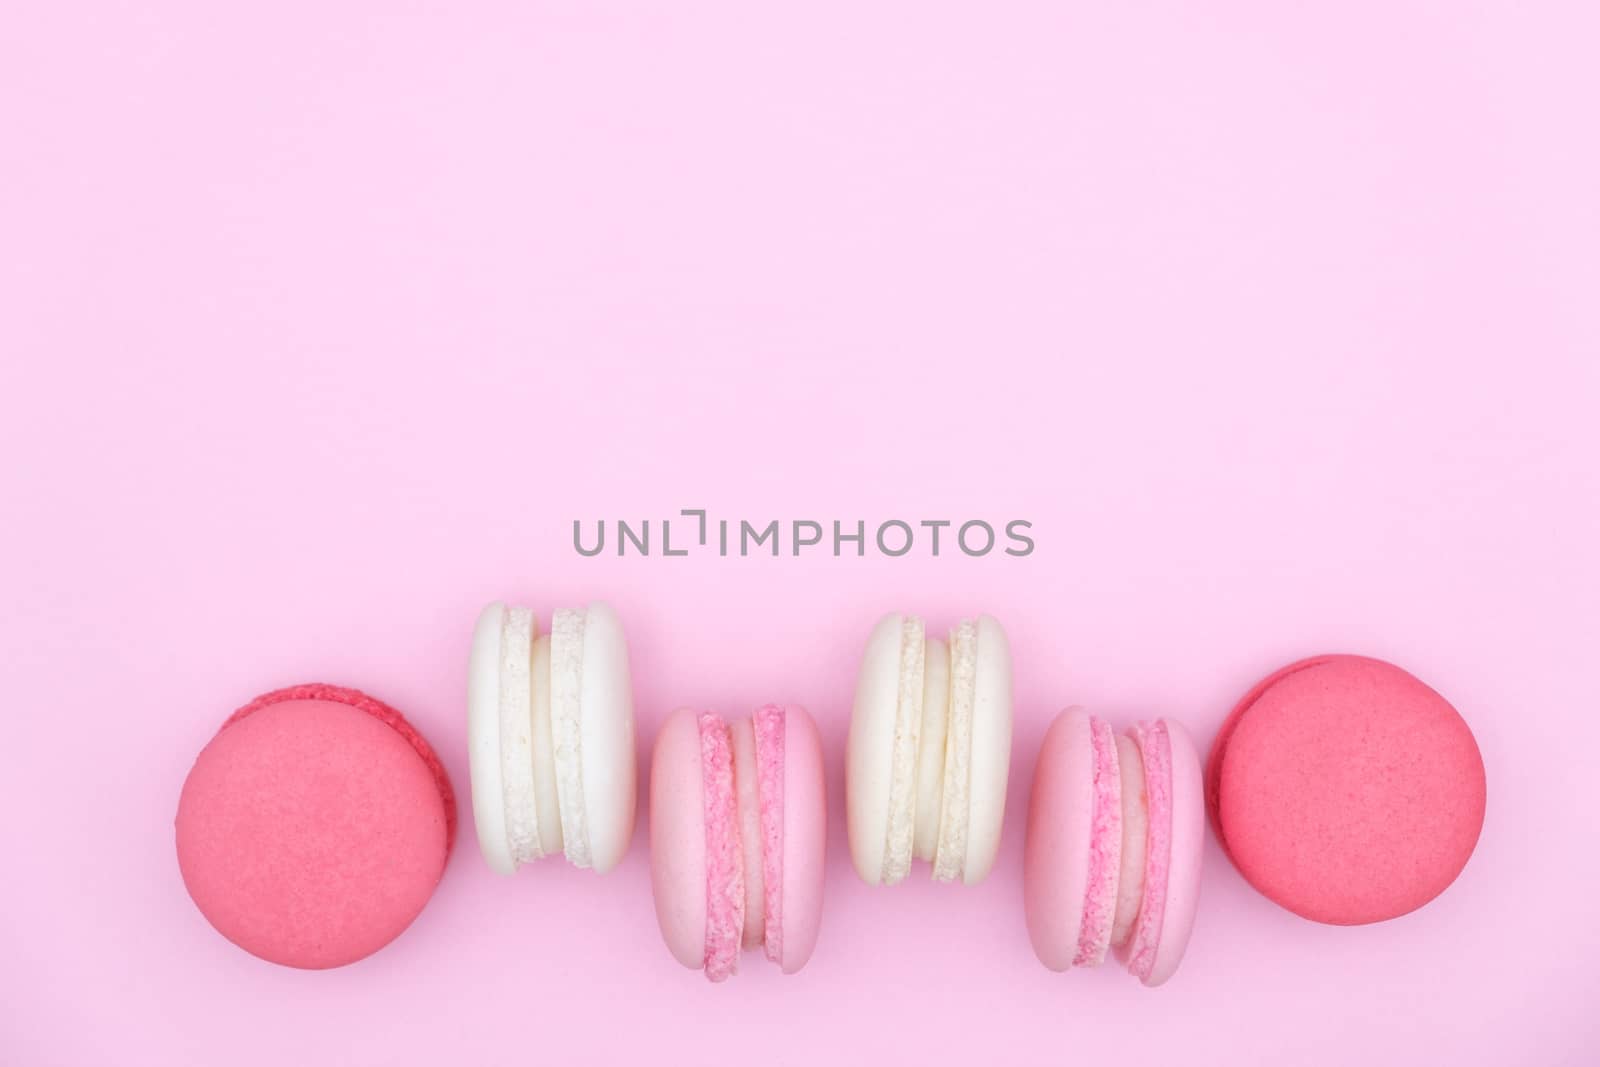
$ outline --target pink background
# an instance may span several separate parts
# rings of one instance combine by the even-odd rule
[[[1597,1038],[1594,684],[1600,532],[1600,161],[1593,5],[1507,2],[1298,5],[887,4],[607,3],[68,4],[8,4],[0,33],[0,412],[7,769],[1,780],[0,1060],[8,1064],[561,1063],[654,1057],[685,1063],[759,1052],[767,1063],[1089,1062],[1094,1053],[1180,1054],[1186,1062],[1577,1063]],[[787,980],[754,955],[720,988],[671,961],[651,913],[644,812],[628,859],[605,879],[554,862],[496,879],[465,832],[435,899],[409,933],[376,957],[335,973],[297,973],[256,962],[214,934],[184,896],[170,824],[187,765],[230,709],[263,690],[312,678],[362,687],[406,710],[440,749],[465,800],[464,671],[474,613],[498,597],[551,608],[610,598],[630,627],[643,759],[666,711],[683,702],[740,712],[768,699],[804,702],[824,726],[833,806],[823,938],[808,969]],[[1191,951],[1174,982],[1152,994],[1115,968],[1058,976],[1036,964],[1021,921],[1021,815],[1039,738],[1058,706],[1082,701],[1120,722],[1164,712],[1205,742],[1251,681],[1293,657],[1334,649],[1404,664],[1455,701],[1476,731],[1489,769],[1490,811],[1478,852],[1455,887],[1419,914],[1375,927],[1336,930],[1299,920],[1251,892],[1213,846]],[[857,655],[872,620],[901,608],[941,625],[985,609],[1008,625],[1016,660],[1017,728],[1005,845],[983,886],[867,889],[848,866],[839,771]],[[731,519],[1032,519],[1039,546],[1032,558],[579,559],[569,545],[572,519],[660,518],[694,506]]]

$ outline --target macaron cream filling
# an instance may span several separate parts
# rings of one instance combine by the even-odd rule
[[[914,857],[931,863],[935,855],[942,812],[945,752],[947,741],[950,683],[950,659],[948,645],[942,639],[934,638],[926,641],[924,654],[922,716],[917,762],[917,794],[916,799]]]
[[[1120,735],[1115,738],[1117,762],[1120,773],[1121,831],[1120,871],[1117,882],[1115,915],[1111,935],[1112,944],[1119,947],[1127,943],[1138,915],[1142,898],[1148,826],[1143,765],[1137,744],[1128,736]]]
[[[756,736],[753,720],[743,718],[731,725],[733,752],[733,778],[738,815],[744,874],[745,902],[742,947],[748,949],[760,946],[765,934],[765,866],[762,862],[763,849],[759,797],[760,784],[757,777]]]
[[[552,719],[550,634],[542,634],[534,637],[531,654],[532,769],[536,814],[542,853],[548,855],[565,852],[561,818]]]

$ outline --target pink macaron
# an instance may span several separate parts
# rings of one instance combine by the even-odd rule
[[[398,936],[421,911],[441,877],[455,831],[455,803],[443,766],[421,735],[394,709],[353,689],[316,684],[279,690],[262,696],[234,713],[199,755],[184,784],[175,820],[177,853],[183,881],[200,911],[220,933],[252,954],[277,964],[316,969],[340,966],[368,956]]]
[[[1112,948],[1146,986],[1160,985],[1174,974],[1187,946],[1196,910],[1204,835],[1203,800],[1199,756],[1183,727],[1167,719],[1138,724],[1120,737],[1102,720],[1077,707],[1061,712],[1046,733],[1038,760],[1030,801],[1024,860],[1024,906],[1030,937],[1039,959],[1052,970],[1098,965]]]
[[[715,713],[680,709],[669,716],[656,741],[651,769],[650,822],[652,881],[658,923],[671,953],[688,968],[703,969],[710,980],[721,981],[736,972],[741,949],[763,948],[767,958],[791,974],[807,963],[815,944],[821,917],[826,813],[820,739],[812,717],[801,707],[767,705],[730,726]]]
[[[1343,926],[1396,918],[1428,903],[1456,879],[1475,847],[1484,818],[1487,791],[1484,764],[1472,733],[1458,712],[1438,693],[1402,669],[1378,660],[1352,655],[1324,655],[1291,664],[1260,682],[1236,706],[1217,737],[1205,768],[1208,808],[1222,845],[1246,879],[1267,897],[1305,918]]]

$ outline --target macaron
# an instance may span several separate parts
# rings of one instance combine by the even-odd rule
[[[873,628],[862,659],[847,745],[847,827],[853,861],[859,876],[869,884],[893,885],[906,877],[914,858],[931,862],[935,880],[978,884],[991,871],[999,845],[1009,766],[1012,725],[1012,687],[1010,650],[1002,626],[988,614],[958,623],[947,640],[926,637],[922,618],[890,613]]]
[[[418,915],[441,878],[455,831],[455,799],[442,764],[422,736],[394,708],[353,689],[312,683],[278,690],[260,697],[234,712],[199,754],[182,788],[175,823],[178,864],[187,890],[203,915],[226,938],[263,960],[298,968],[333,968],[364,958],[395,939]]]
[[[656,741],[651,768],[650,829],[652,883],[658,923],[669,950],[679,962],[718,983],[736,972],[742,949],[759,949],[787,975],[800,969],[812,955],[820,926],[826,821],[824,779],[819,734],[809,713],[797,706],[767,705],[731,726],[715,713],[680,709],[669,716]]]
[[[1113,948],[1132,974],[1148,986],[1159,986],[1175,973],[1188,944],[1197,905],[1205,822],[1199,756],[1183,727],[1167,718],[1139,724],[1118,737],[1107,723],[1079,708],[1068,708],[1055,719],[1044,737],[1032,787],[1024,856],[1024,907],[1030,938],[1040,961],[1053,970],[1099,965]]]
[[[490,868],[509,875],[523,864],[561,853],[575,866],[606,873],[622,859],[632,834],[636,803],[636,768],[633,703],[626,641],[617,614],[605,603],[554,611],[549,634],[540,634],[532,610],[496,602],[484,608],[476,623],[468,670],[468,742],[474,819],[481,851]]]
[[[1397,666],[1358,655],[1323,655],[1302,660],[1273,673],[1249,691],[1226,720],[1209,755],[1206,771],[1207,805],[1223,848],[1246,879],[1269,899],[1306,918],[1337,925],[1373,923],[1409,913],[1440,895],[1461,873],[1479,838],[1486,806],[1486,770],[1473,734],[1459,713],[1439,693]]]

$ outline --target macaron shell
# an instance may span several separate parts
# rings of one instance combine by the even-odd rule
[[[1093,811],[1093,759],[1090,717],[1082,708],[1069,708],[1055,717],[1042,742],[1031,791],[1025,839],[1023,880],[1025,916],[1030,939],[1041,962],[1054,971],[1064,971],[1072,966],[1077,952],[1088,882],[1089,850]]]
[[[583,647],[582,692],[582,745],[583,789],[592,868],[598,873],[607,873],[621,861],[631,839],[636,808],[637,778],[632,690],[626,642],[618,615],[605,603],[593,603],[586,610]]]
[[[1168,980],[1177,970],[1188,944],[1197,910],[1205,832],[1204,801],[1200,760],[1192,739],[1178,723],[1166,718],[1162,722],[1167,732],[1171,767],[1171,824],[1166,897],[1161,929],[1154,964],[1145,985],[1156,986]]]
[[[1112,934],[1113,947],[1125,946],[1132,933],[1142,899],[1148,828],[1148,819],[1142,761],[1137,743],[1123,733],[1116,737],[1118,766],[1121,773],[1122,841],[1116,903]]]
[[[813,953],[820,927],[824,883],[826,832],[826,794],[820,735],[812,717],[801,707],[790,705],[785,709],[783,882],[781,967],[784,973],[792,973],[804,966]]]
[[[1375,922],[1405,914],[1427,903],[1451,884],[1469,859],[1482,826],[1486,794],[1483,761],[1469,727],[1442,696],[1398,667],[1362,656],[1324,656],[1292,665],[1256,687],[1231,717],[1213,752],[1217,825],[1229,854],[1245,878],[1270,899],[1306,918],[1341,925]]]
[[[1219,821],[1219,801],[1222,763],[1231,737],[1243,715],[1265,692],[1285,677],[1336,660],[1336,656],[1323,655],[1311,657],[1292,663],[1267,676],[1253,686],[1232,710],[1219,729],[1206,759],[1204,784],[1207,815],[1226,855],[1228,846]]]
[[[867,641],[859,673],[846,750],[847,831],[853,863],[861,879],[873,886],[882,881],[889,812],[895,717],[897,712],[903,616],[891,613],[878,621]]]
[[[200,754],[182,789],[175,826],[180,870],[193,900],[215,928],[235,944],[268,961],[301,968],[329,968],[360,960],[398,936],[420,912],[442,876],[450,842],[451,802],[448,789],[408,737],[373,713],[342,699],[286,699],[253,705],[248,714],[232,719]],[[304,687],[368,700],[352,690]]]
[[[674,957],[685,966],[696,970],[704,966],[707,897],[706,874],[706,829],[699,728],[695,711],[685,708],[671,713],[656,739],[651,769],[649,827],[652,885],[656,914],[662,935]]]
[[[502,633],[506,604],[496,602],[484,607],[475,625],[468,670],[468,748],[473,816],[481,852],[491,869],[502,875],[514,874],[516,865],[507,841],[503,791],[499,715],[499,681]]]
[[[1012,727],[1012,668],[1009,644],[1002,626],[993,618],[985,614],[978,619],[977,666],[977,688],[972,724],[966,854],[962,874],[965,885],[980,883],[991,872],[1000,844],[1010,762]]]

